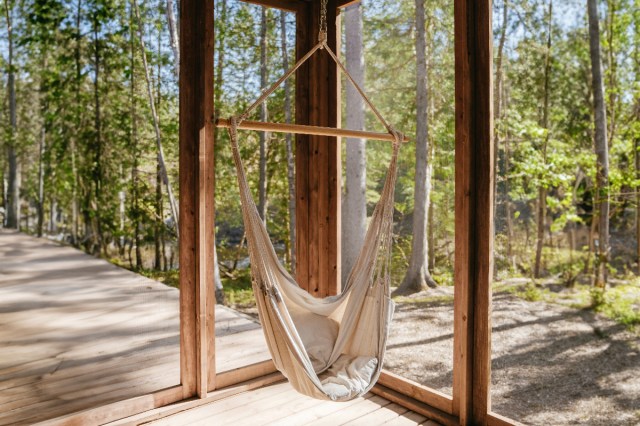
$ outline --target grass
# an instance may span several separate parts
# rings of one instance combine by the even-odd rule
[[[634,284],[622,284],[608,289],[602,294],[598,298],[594,298],[593,309],[607,317],[610,318],[636,332],[640,333],[640,286],[637,279]]]
[[[132,269],[128,262],[116,257],[108,259],[110,263],[139,274],[151,279],[165,284],[166,285],[179,289],[179,269],[173,269],[165,271],[150,269]]]
[[[179,289],[179,270],[176,269],[167,271],[146,270],[136,271],[148,278],[164,283],[166,285]]]
[[[433,296],[414,297],[400,296],[394,297],[393,299],[396,303],[411,304],[444,304],[453,303],[454,297],[453,295],[435,295]]]
[[[557,304],[577,309],[585,309],[594,311],[625,326],[631,331],[640,335],[640,279],[633,279],[620,284],[612,285],[603,291],[592,286],[576,284],[572,289],[557,285],[553,287],[538,285],[532,282],[518,285],[512,285],[501,283],[496,284],[493,289],[495,293],[507,292],[530,302],[543,302]]]
[[[253,293],[251,282],[251,278],[249,269],[242,270],[236,270],[232,277],[227,277],[223,278],[223,287],[226,303],[233,307],[244,308],[249,308],[255,306],[255,299]]]

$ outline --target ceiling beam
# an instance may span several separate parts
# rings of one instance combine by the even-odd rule
[[[294,0],[241,0],[247,3],[273,8],[295,13],[299,11],[301,7],[303,7],[306,1]]]
[[[338,0],[336,5],[338,9],[339,8],[344,8],[360,2],[362,0]]]

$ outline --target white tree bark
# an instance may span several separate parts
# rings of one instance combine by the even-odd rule
[[[167,189],[168,196],[169,200],[176,233],[179,238],[179,222],[177,204],[174,196],[166,167],[163,150],[158,118],[155,106],[152,83],[150,78],[146,54],[146,49],[144,39],[143,23],[140,16],[137,0],[133,0],[133,4],[138,24],[138,32],[140,40],[141,52],[142,59],[150,107],[154,123],[154,127],[158,152],[158,158],[161,170],[162,178]]]
[[[595,148],[597,159],[598,212],[598,232],[599,236],[597,253],[598,259],[596,273],[596,285],[603,287],[607,284],[607,266],[609,255],[609,170],[607,133],[607,124],[605,104],[602,64],[601,58],[600,39],[598,13],[596,0],[587,0],[589,28],[590,49],[593,92],[595,131]]]
[[[346,146],[346,179],[342,213],[342,282],[345,283],[357,258],[365,238],[367,214],[366,209],[366,143],[364,139],[348,138]],[[365,72],[363,42],[362,3],[356,3],[346,8],[344,15],[345,23],[346,55],[346,68],[360,86],[364,88]],[[346,128],[364,131],[365,125],[365,109],[364,101],[352,84],[348,83],[346,87]]]
[[[37,218],[37,237],[43,237],[44,221],[44,206],[45,202],[44,197],[44,161],[46,146],[46,127],[44,123],[42,125],[39,146],[38,175],[38,195]]]
[[[174,71],[177,82],[179,78],[180,55],[179,46],[178,30],[174,11],[173,2],[172,0],[166,0],[166,11],[168,26],[170,37],[170,43],[174,56]]]
[[[415,0],[416,8],[416,39],[415,43],[417,63],[416,70],[416,79],[417,83],[416,92],[417,115],[416,140],[416,164],[414,196],[413,230],[412,251],[408,270],[401,284],[393,294],[408,294],[437,286],[428,269],[428,243],[427,232],[431,185],[432,169],[430,158],[431,149],[428,131],[429,106],[428,97],[427,52],[425,5],[425,0]]]
[[[224,45],[226,37],[226,26],[223,26],[216,34],[217,45],[216,50],[218,55],[216,67],[216,74],[214,86],[217,88],[214,95],[214,111],[221,107],[221,98],[223,79],[223,70],[225,62],[224,49]],[[216,303],[223,304],[226,302],[222,284],[218,260],[215,230],[214,231],[214,244],[213,249],[214,263],[214,285],[215,289]],[[223,23],[227,18],[227,0],[221,0],[219,3],[220,12],[216,14]],[[219,129],[214,128],[214,146],[218,141]],[[215,179],[214,181],[214,192],[215,190]]]

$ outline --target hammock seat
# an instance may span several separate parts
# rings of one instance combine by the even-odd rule
[[[252,285],[265,338],[276,368],[283,373],[297,391],[314,398],[337,401],[346,401],[365,394],[373,387],[381,372],[394,304],[389,297],[394,191],[396,180],[398,151],[404,136],[387,124],[346,71],[321,36],[319,44],[266,92],[242,116],[229,118],[229,133],[240,192],[241,206],[251,264]],[[325,49],[345,72],[393,137],[393,150],[382,193],[370,221],[363,246],[341,294],[319,299],[302,290],[278,259],[263,222],[260,217],[248,185],[238,146],[238,127],[242,120],[318,49]]]

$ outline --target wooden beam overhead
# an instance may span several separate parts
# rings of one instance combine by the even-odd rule
[[[359,3],[362,1],[360,0],[338,0],[336,4],[336,7],[341,8],[345,8],[354,4]]]
[[[487,425],[490,406],[491,332],[491,287],[493,252],[493,196],[494,166],[492,80],[492,0],[457,0],[455,4],[455,133],[456,139],[455,160],[455,283],[454,320],[454,365],[453,404],[454,414],[458,415],[461,425]]]
[[[261,6],[283,10],[290,12],[298,12],[301,8],[305,8],[312,1],[308,0],[240,0],[244,2]],[[338,0],[334,3],[336,8],[344,8],[360,2],[362,0]]]
[[[299,0],[241,0],[244,2],[260,6],[265,6],[265,7],[278,9],[290,12],[298,12],[308,2]]]

